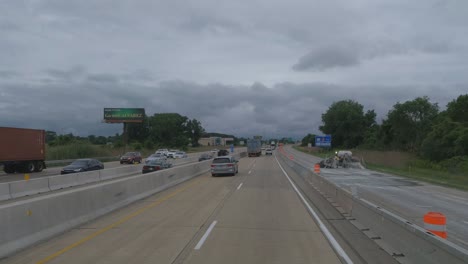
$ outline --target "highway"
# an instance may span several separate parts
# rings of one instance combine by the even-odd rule
[[[329,225],[328,221],[336,221],[338,217],[331,212],[326,212],[327,216],[318,215],[325,224],[319,226],[311,211],[315,207],[307,196],[299,196],[300,182],[297,188],[292,185],[295,176],[283,170],[274,156],[256,158],[244,158],[239,161],[239,174],[233,177],[213,177],[207,173],[113,212],[56,237],[4,259],[0,263],[172,263],[352,263],[344,261],[348,258],[354,263],[397,263],[394,259],[356,229],[348,228],[346,236],[352,239],[353,243],[344,243],[334,230],[327,233],[339,242],[337,248],[323,230]],[[342,221],[338,221],[341,225],[347,225]]]
[[[447,222],[448,240],[463,247],[468,249],[468,192],[458,190],[439,186],[406,178],[364,169],[321,169],[320,175],[328,179],[339,186],[352,191],[354,187],[359,196],[399,215],[414,223],[423,226],[423,215],[430,211],[436,211],[445,214],[447,218]],[[292,154],[295,161],[306,167],[313,169],[314,164],[322,159],[296,150],[290,146],[286,146],[285,149],[288,153]]]
[[[64,166],[60,166],[58,167],[52,167],[48,168],[41,172],[30,173],[30,179],[40,178],[45,177],[59,175],[61,170]],[[24,178],[24,173],[20,173],[8,174],[4,173],[2,169],[0,172],[0,183],[16,181],[23,180]],[[187,158],[181,159],[167,159],[175,166],[185,163],[190,160],[196,160],[202,153],[206,153],[206,151],[204,152],[191,153],[187,154]],[[118,167],[129,166],[135,166],[130,164],[122,164],[118,161],[114,161],[110,162],[104,162],[104,169],[109,169]],[[240,152],[243,148],[236,148],[234,153]],[[135,165],[138,166],[143,166],[141,165]]]

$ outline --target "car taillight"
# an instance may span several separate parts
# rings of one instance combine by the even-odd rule
[[[156,166],[156,170],[160,170],[162,168],[160,166]]]
[[[233,167],[235,165],[231,164],[226,165],[229,167]]]
[[[216,167],[216,165],[211,165],[212,168]]]

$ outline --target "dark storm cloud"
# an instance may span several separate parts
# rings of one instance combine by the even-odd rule
[[[352,99],[362,103],[366,109],[375,109],[381,119],[396,101],[410,100],[417,96],[427,95],[442,106],[458,95],[467,91],[468,24],[467,19],[468,1],[398,0],[378,1],[316,0],[266,1],[260,0],[220,2],[216,0],[197,1],[109,0],[98,1],[92,0],[17,0],[0,2],[0,123],[4,125],[36,127],[81,134],[110,134],[121,131],[121,125],[101,124],[103,107],[146,107],[147,113],[176,112],[201,120],[207,130],[239,135],[269,134],[274,135],[303,135],[309,132],[317,132],[321,115],[333,101]]]
[[[8,115],[0,116],[0,122],[5,125],[42,128],[64,133],[70,132],[81,135],[93,134],[106,135],[120,132],[121,126],[101,123],[103,107],[144,107],[148,115],[165,112],[175,112],[201,121],[206,130],[234,134],[240,136],[251,136],[259,133],[268,136],[289,136],[300,137],[307,133],[319,133],[318,127],[321,123],[321,115],[334,101],[352,99],[364,105],[365,109],[375,109],[380,118],[384,117],[394,103],[413,99],[425,93],[432,94],[442,91],[441,87],[359,86],[345,86],[321,83],[306,83],[302,84],[280,83],[270,87],[260,83],[255,83],[249,86],[240,85],[210,84],[205,85],[181,81],[168,81],[152,86],[115,82],[96,82],[85,79],[66,85],[58,81],[44,85],[7,85],[0,88],[1,101],[0,108],[8,110]],[[466,85],[452,87],[439,96],[431,96],[433,100],[443,106],[449,101],[468,89]]]
[[[320,71],[325,70],[330,68],[341,67],[346,67],[356,65],[360,62],[357,54],[352,50],[342,47],[327,47],[318,49],[307,54],[300,58],[297,64],[293,66],[294,71],[315,70]]]

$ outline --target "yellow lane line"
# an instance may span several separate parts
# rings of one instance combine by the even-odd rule
[[[43,264],[47,263],[52,260],[80,245],[104,233],[109,230],[122,224],[143,213],[148,210],[156,206],[169,199],[182,192],[199,183],[206,178],[202,178],[204,179],[199,179],[183,188],[177,190],[163,197],[148,205],[137,210],[130,214],[123,217],[117,221],[99,230],[64,248],[60,250],[35,263],[37,264]]]

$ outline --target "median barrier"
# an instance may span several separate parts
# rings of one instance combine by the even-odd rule
[[[388,252],[389,248],[387,248],[387,252],[399,257],[403,262],[414,263],[468,263],[468,250],[439,237],[412,223],[370,202],[353,195],[345,189],[341,188],[321,175],[315,174],[311,169],[306,168],[299,164],[282,155],[278,155],[282,161],[292,169],[300,176],[312,183],[324,196],[332,198],[350,217],[366,228],[374,235],[373,239],[377,241],[383,241],[392,248],[395,252]]]
[[[10,190],[9,184],[7,183],[0,183],[0,201],[11,199]]]
[[[64,174],[66,175],[53,176],[49,177],[49,186],[50,190],[56,190],[71,187],[76,185],[76,174]]]
[[[146,174],[140,174],[110,181],[101,182],[91,185],[79,187],[15,202],[0,205],[0,235],[0,259],[24,248],[51,237],[117,209],[166,189],[177,184],[210,171],[211,160],[198,163],[185,165]],[[16,185],[16,194],[27,192],[27,188],[49,180],[45,178],[37,183],[29,181],[30,185]]]
[[[117,178],[124,176],[130,175],[131,174],[135,174],[139,172],[141,173],[142,167],[142,165],[129,165],[127,166],[114,168],[102,170],[99,171],[100,177],[101,180],[105,180]]]
[[[100,180],[100,172],[102,171],[89,171],[87,172],[77,173],[75,176],[75,186],[78,185],[82,185],[95,182],[99,182]]]
[[[37,194],[50,191],[48,178],[37,178],[39,179],[34,179],[19,181],[11,182],[9,183],[10,187],[10,194],[12,198],[16,198],[31,195]]]

